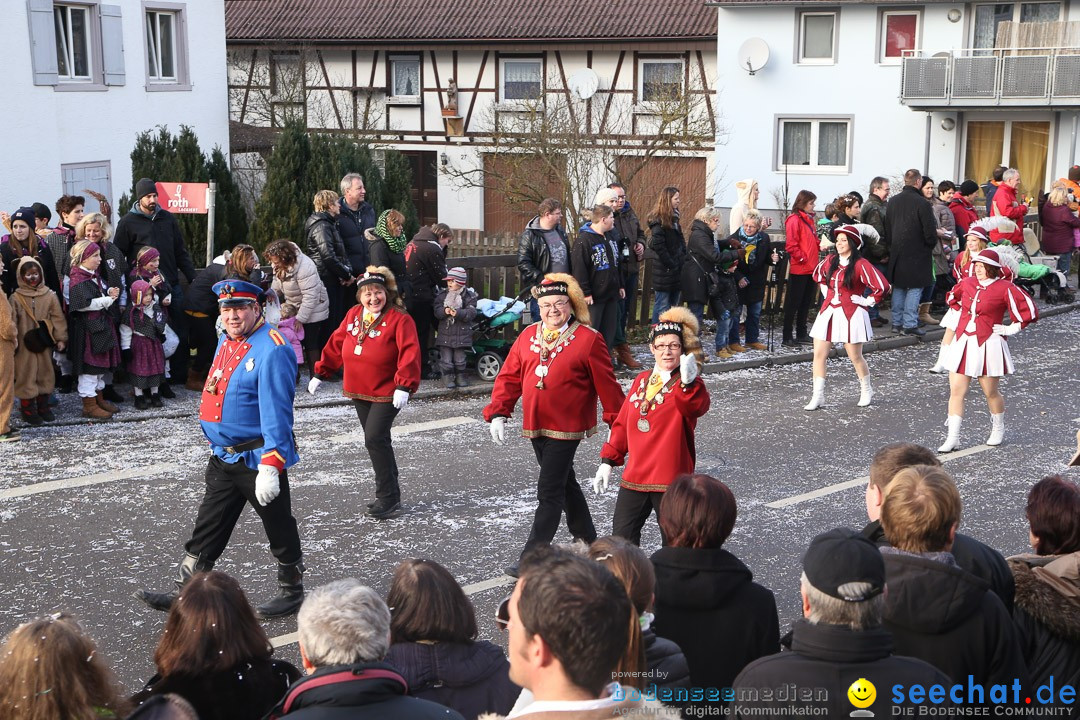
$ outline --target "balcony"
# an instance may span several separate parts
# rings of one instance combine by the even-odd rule
[[[902,60],[901,103],[917,110],[957,110],[992,107],[1014,108],[1080,108],[1080,50],[1056,48],[996,48],[992,49],[968,49],[937,52],[923,50],[906,52]]]

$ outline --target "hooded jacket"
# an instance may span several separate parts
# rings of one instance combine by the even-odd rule
[[[483,713],[508,714],[522,689],[509,679],[509,663],[501,648],[487,641],[477,641],[470,643],[439,642],[433,643],[401,642],[392,644],[385,660],[399,671],[408,684],[410,695],[454,709],[467,720],[473,720]]]
[[[42,282],[36,287],[30,287],[22,277],[22,268],[32,264],[43,270],[42,263],[30,256],[25,256],[16,263],[17,288],[10,298],[10,302],[16,335],[20,342],[15,354],[15,397],[27,399],[51,392],[55,386],[50,352],[35,353],[30,351],[22,340],[28,331],[38,327],[40,322],[45,322],[55,343],[68,342],[68,325],[57,295],[44,282],[44,272],[42,272]]]
[[[129,213],[118,222],[114,236],[111,240],[124,255],[129,266],[134,266],[140,248],[146,246],[153,247],[160,252],[160,271],[171,286],[179,285],[179,274],[182,272],[189,282],[193,281],[196,273],[192,259],[185,245],[178,222],[172,213],[159,208],[150,217],[138,209],[138,203],[134,203]]]
[[[328,280],[347,280],[352,277],[353,269],[346,256],[342,239],[334,219],[327,211],[312,213],[305,223],[305,232],[307,240],[307,253],[314,262],[324,283]]]
[[[275,274],[272,281],[272,287],[279,297],[283,305],[290,305],[296,308],[296,320],[302,324],[318,322],[328,319],[329,313],[329,300],[327,290],[320,278],[314,262],[293,243],[297,256],[297,262],[279,276]]]
[[[591,296],[595,304],[619,300],[619,291],[622,287],[622,276],[619,266],[619,258],[616,250],[618,243],[613,241],[609,235],[600,234],[593,230],[590,224],[586,223],[582,227],[572,248],[570,264],[575,278],[581,287],[583,294],[587,297]]]
[[[1018,629],[1025,659],[1029,668],[1033,688],[1047,683],[1052,675],[1056,689],[1068,685],[1075,686],[1080,684],[1080,553],[1051,556],[1023,555],[1008,558],[1008,563],[1016,582],[1016,602],[1013,617]]]
[[[678,644],[686,658],[694,688],[728,688],[740,670],[753,660],[779,651],[779,626],[775,599],[771,591],[753,582],[751,571],[734,555],[720,548],[700,549],[663,547],[651,556],[656,574],[655,618],[652,627],[656,634]]]
[[[419,303],[431,304],[440,287],[446,286],[444,280],[447,274],[446,257],[443,247],[439,243],[437,237],[430,227],[425,226],[420,228],[406,247],[404,251],[406,270],[412,291],[410,300]]]
[[[1012,685],[1019,678],[1022,687],[1028,687],[1028,674],[1013,623],[1002,603],[985,582],[951,563],[951,556],[945,552],[943,561],[887,548],[883,550],[888,590],[884,614],[885,627],[894,635],[895,652],[925,660],[941,670],[955,682],[966,682],[969,675],[987,688],[992,684]]]
[[[527,225],[525,229],[519,237],[517,256],[517,266],[521,276],[523,289],[537,285],[547,273],[552,273],[550,251],[544,233],[546,232],[539,224],[540,216],[535,216]],[[554,229],[563,241],[566,249],[567,263],[572,268],[570,245],[566,237],[565,231],[561,225],[556,225]]]
[[[751,210],[757,210],[750,202],[752,192],[758,185],[756,181],[752,179],[746,179],[737,182],[735,185],[737,194],[737,199],[731,210],[729,217],[729,234],[735,233],[742,225],[746,214]]]

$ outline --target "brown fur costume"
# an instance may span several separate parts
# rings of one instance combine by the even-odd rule
[[[704,355],[699,337],[700,328],[697,319],[689,309],[682,307],[672,307],[660,314],[659,318],[660,322],[676,322],[682,325],[681,341],[683,348],[683,354],[692,353],[697,360],[699,372],[704,364]]]
[[[10,301],[18,339],[24,338],[27,332],[37,327],[39,321],[45,321],[55,342],[66,344],[68,339],[67,322],[55,293],[44,284],[44,270],[38,261],[32,257],[27,256],[20,259],[16,271],[18,286]],[[50,350],[34,354],[21,341],[14,358],[15,368],[15,396],[21,399],[30,399],[51,393],[55,386],[55,381]],[[31,288],[23,278],[24,268],[31,263],[38,265],[42,280],[36,288]]]
[[[10,305],[6,296],[0,291],[0,434],[7,434],[10,430],[10,424],[11,410],[14,398],[14,360],[16,333],[15,325]]]
[[[543,280],[551,282],[564,283],[568,286],[568,295],[571,306],[571,311],[575,320],[583,325],[591,327],[591,319],[589,308],[579,284],[572,275],[564,273],[549,273],[544,276]],[[536,297],[539,290],[539,285],[532,289],[533,296]]]
[[[385,286],[387,294],[387,306],[392,306],[404,310],[405,306],[403,300],[398,291],[398,286],[394,274],[388,267],[368,265],[364,272],[382,275],[385,279]],[[358,303],[360,302],[360,292],[363,287],[357,287],[356,296]]]

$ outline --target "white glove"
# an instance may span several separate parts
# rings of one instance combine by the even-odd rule
[[[690,385],[698,376],[699,372],[696,357],[692,354],[683,354],[680,360],[680,371],[681,381],[683,385]]]
[[[872,296],[868,297],[858,296],[854,295],[851,298],[851,303],[868,308],[876,306],[876,300]]]
[[[395,408],[402,411],[407,405],[409,401],[409,394],[407,390],[395,389],[393,396],[392,403]]]
[[[1009,325],[995,324],[992,329],[993,333],[999,335],[1007,337],[1018,333],[1021,329],[1021,324],[1016,322]]]
[[[98,311],[108,309],[114,302],[114,298],[106,295],[98,297],[92,299],[87,309],[89,311]]]
[[[595,476],[593,480],[593,487],[594,493],[598,495],[607,491],[612,473],[612,466],[605,463],[601,463],[598,468]]]
[[[308,384],[307,389],[310,395],[314,395],[320,386],[322,381],[317,377],[312,377]]]
[[[255,495],[260,505],[266,506],[276,498],[280,493],[279,472],[276,467],[269,465],[259,464],[255,488]]]
[[[500,445],[505,445],[505,417],[494,417],[490,424],[490,431],[491,437],[495,444]]]

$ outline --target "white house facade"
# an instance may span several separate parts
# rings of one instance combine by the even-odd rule
[[[175,134],[181,124],[191,126],[206,151],[218,144],[227,154],[229,141],[223,0],[190,0],[186,2],[147,0],[71,0],[12,0],[5,4],[6,34],[0,52],[8,101],[0,119],[0,137],[4,137],[6,172],[0,176],[0,204],[8,211],[39,201],[51,208],[60,194],[83,194],[84,188],[102,193],[113,203],[132,188],[130,155],[138,133],[165,124]],[[90,200],[87,209],[96,209],[96,203]]]
[[[1080,96],[1080,7],[1075,0],[993,3],[936,2],[905,4],[813,1],[726,0],[719,2],[717,75],[722,94],[720,104],[733,141],[718,147],[718,164],[728,179],[755,178],[761,190],[760,208],[774,209],[786,179],[789,200],[803,187],[826,200],[855,189],[864,195],[873,176],[900,177],[907,168],[917,168],[937,180],[985,182],[997,164],[1020,168],[1027,195],[1046,188],[1076,162]],[[718,204],[731,206],[736,193],[731,187],[720,189]]]

